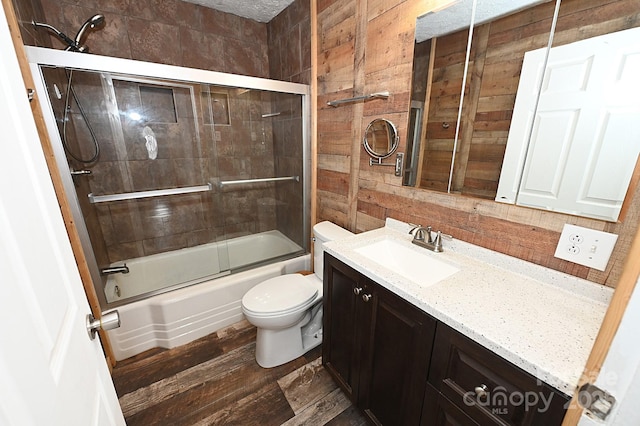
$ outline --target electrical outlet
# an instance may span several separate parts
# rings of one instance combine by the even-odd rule
[[[618,235],[581,227],[569,224],[565,224],[558,243],[554,256],[566,260],[603,271],[604,271],[608,262],[618,237]]]

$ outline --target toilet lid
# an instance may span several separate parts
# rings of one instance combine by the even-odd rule
[[[316,297],[318,290],[303,276],[299,274],[288,274],[269,279],[255,286],[246,293],[242,301],[243,306],[246,310],[257,313],[275,313],[293,310],[312,301]]]

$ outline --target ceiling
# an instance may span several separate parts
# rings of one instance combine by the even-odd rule
[[[233,14],[260,22],[266,23],[270,21],[295,0],[183,0],[188,2],[197,4],[217,10]]]
[[[460,30],[469,26],[471,19],[471,12],[474,0],[442,1],[449,5],[436,12],[430,12],[418,17],[416,27],[416,41],[420,42],[435,37],[440,36]],[[183,0],[185,1],[243,17],[265,23],[269,22],[295,0]],[[477,4],[475,20],[476,25],[487,22],[497,17],[506,15],[535,4],[550,0],[476,0]]]
[[[416,25],[416,41],[421,42],[436,37],[455,32],[470,26],[473,4],[474,0],[459,0],[447,3],[450,4],[437,12],[429,12],[417,18]],[[507,15],[536,4],[545,2],[550,0],[477,0],[476,12],[474,21],[476,25],[488,22],[498,17]]]

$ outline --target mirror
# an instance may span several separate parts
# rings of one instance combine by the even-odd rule
[[[406,168],[403,184],[428,189],[445,191],[489,199],[495,199],[503,162],[525,52],[547,47],[556,2],[541,3],[484,21],[480,9],[485,2],[478,2],[477,17],[467,64],[467,73],[451,74],[447,88],[457,83],[459,88],[464,75],[466,79],[463,104],[455,122],[440,119],[444,110],[436,104],[441,93],[431,91],[431,96],[424,95],[424,113],[420,116],[418,90],[412,91],[412,100],[408,130]],[[576,40],[637,26],[638,7],[624,0],[610,1],[603,4],[587,3],[576,0],[563,0],[553,44],[566,44]],[[425,41],[432,44],[427,50],[418,43],[414,52],[414,89],[428,85],[442,76],[442,72],[425,51],[438,58],[440,47],[459,35],[442,31],[444,35],[436,35]],[[427,83],[423,82],[418,70],[427,67]],[[426,57],[432,61],[426,65],[418,65]],[[421,128],[420,136],[410,137],[417,133],[416,128]],[[572,211],[571,214],[586,215],[580,211]],[[625,193],[626,187],[614,191]],[[455,58],[449,57],[451,65]],[[599,187],[609,186],[608,182]],[[547,206],[534,206],[541,209]]]
[[[379,161],[390,156],[394,153],[398,146],[399,139],[396,127],[390,120],[378,118],[371,121],[366,129],[363,141],[363,146],[366,152],[373,158]]]

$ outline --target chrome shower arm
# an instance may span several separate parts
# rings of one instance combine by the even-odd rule
[[[51,31],[55,34],[68,45],[66,49],[76,51],[80,49],[76,42],[60,31],[51,25],[50,24],[32,21],[33,27],[40,27],[45,28]]]

